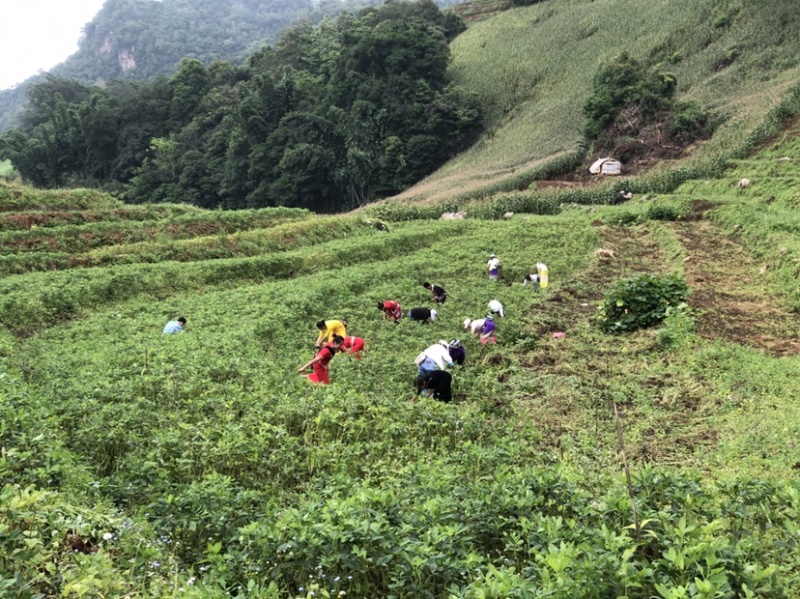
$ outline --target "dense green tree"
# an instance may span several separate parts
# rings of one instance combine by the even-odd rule
[[[205,95],[209,91],[211,84],[211,76],[201,61],[194,59],[185,59],[181,64],[176,74],[170,79],[169,86],[172,93],[170,108],[170,127],[174,132],[191,122]]]
[[[54,113],[58,98],[69,103],[79,103],[88,99],[90,94],[89,88],[76,81],[55,76],[48,74],[43,81],[29,87],[27,91],[27,103],[22,118],[22,127],[34,127],[47,121]]]
[[[287,30],[274,46],[261,49],[242,67],[217,61],[207,68],[200,58],[186,58],[172,78],[159,77],[148,83],[112,82],[104,87],[88,87],[50,78],[35,91],[35,103],[25,127],[2,138],[0,157],[11,157],[23,178],[38,185],[53,186],[73,182],[124,190],[124,197],[131,202],[178,201],[209,207],[296,205],[324,211],[347,209],[399,191],[424,176],[475,139],[481,125],[477,102],[446,80],[449,57],[448,36],[459,29],[429,0],[416,3],[388,2],[382,7],[323,21],[318,28],[305,21]],[[126,0],[114,0],[109,9],[127,10]]]

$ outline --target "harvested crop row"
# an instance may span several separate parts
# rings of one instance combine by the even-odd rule
[[[309,214],[306,210],[283,208],[269,208],[265,209],[230,212],[203,212],[199,214],[192,213],[169,220],[136,222],[107,222],[23,231],[16,231],[0,234],[0,255],[23,252],[80,253],[103,247],[148,241],[158,237],[168,240],[185,239],[220,234],[229,234],[244,230],[273,227],[289,221],[308,218]]]
[[[25,252],[0,256],[0,275],[10,275],[52,270],[64,270],[83,267],[96,267],[129,264],[154,263],[169,261],[188,262],[249,257],[272,252],[282,252],[346,237],[353,237],[374,230],[364,222],[350,217],[311,219],[264,229],[166,242],[151,241],[125,245],[108,246],[87,253],[77,254],[66,252]]]
[[[19,212],[0,213],[0,231],[15,231],[28,230],[34,228],[48,228],[102,222],[117,222],[157,220],[176,217],[188,214],[199,214],[205,212],[201,209],[187,204],[163,204],[160,205],[128,206],[121,208],[94,210],[25,211]]]

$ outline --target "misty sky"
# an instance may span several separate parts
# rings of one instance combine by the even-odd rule
[[[2,0],[3,17],[0,23],[0,89],[6,89],[20,83],[40,70],[47,70],[60,63],[77,51],[82,28],[93,19],[103,5],[105,0]]]

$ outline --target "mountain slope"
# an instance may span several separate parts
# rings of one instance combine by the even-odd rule
[[[560,160],[569,166],[575,163],[569,159],[582,151],[583,106],[590,94],[593,78],[599,69],[623,51],[658,70],[675,73],[680,99],[694,100],[714,113],[721,122],[712,139],[686,151],[688,161],[705,160],[738,146],[760,124],[767,112],[785,97],[788,89],[800,79],[800,24],[793,1],[781,0],[768,6],[754,0],[689,0],[642,2],[634,0],[548,0],[529,7],[516,8],[476,23],[451,43],[453,57],[451,71],[458,83],[478,95],[487,114],[488,133],[471,149],[453,158],[448,165],[402,194],[399,199],[452,200],[459,197],[527,187],[546,164]]]

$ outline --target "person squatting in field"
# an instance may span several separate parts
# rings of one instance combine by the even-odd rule
[[[500,318],[505,316],[504,312],[504,308],[501,302],[497,300],[492,300],[488,302],[488,307],[489,311],[488,314],[494,315],[499,314]]]
[[[353,355],[355,359],[361,359],[361,353],[365,348],[365,342],[363,338],[353,336],[345,337],[340,350],[343,352],[347,351],[348,354]]]
[[[487,315],[487,316],[481,329],[479,339],[482,344],[491,343],[496,343],[496,326],[493,315]]]
[[[418,367],[418,374],[423,375],[433,370],[438,366],[439,369],[444,370],[448,367],[453,367],[454,363],[450,355],[448,343],[444,340],[440,340],[435,344],[431,345],[418,355],[414,362]]]
[[[452,377],[450,373],[440,370],[435,370],[417,377],[413,380],[416,388],[416,394],[411,401],[415,401],[419,395],[426,397],[432,397],[437,400],[446,403],[450,403],[452,399]]]
[[[377,304],[378,309],[382,311],[384,320],[391,318],[396,325],[398,323],[403,314],[401,305],[397,302],[392,300],[386,300]]]
[[[539,277],[538,273],[531,273],[533,274],[526,275],[522,282],[523,287],[524,287],[531,283],[531,287],[535,290],[539,290]]]
[[[464,328],[470,331],[474,335],[479,335],[482,328],[485,322],[486,318],[476,319],[468,319],[470,318],[464,320]]]
[[[489,315],[484,319],[466,319],[464,322],[464,328],[469,330],[473,334],[478,335],[480,342],[484,344],[491,342],[492,343],[496,343],[496,325],[494,322],[493,315]]]
[[[431,291],[433,300],[435,303],[439,303],[444,304],[447,298],[447,294],[443,287],[427,282],[423,282],[423,287]]]
[[[343,338],[347,336],[346,329],[347,324],[346,321],[340,320],[321,320],[316,323],[316,327],[320,330],[315,346],[319,348],[324,340],[331,341],[334,335],[337,335]]]
[[[422,324],[430,324],[430,322],[435,321],[438,314],[436,310],[433,310],[426,307],[417,307],[411,309],[408,314],[409,320],[420,322]]]
[[[180,317],[175,320],[169,321],[165,326],[163,330],[163,334],[170,334],[179,332],[183,332],[186,325],[186,317]]]
[[[336,353],[341,350],[344,339],[338,335],[333,335],[332,340],[321,347],[314,357],[304,365],[298,369],[297,373],[303,373],[307,368],[311,367],[313,372],[306,377],[314,383],[330,384],[329,373],[329,363]]]

